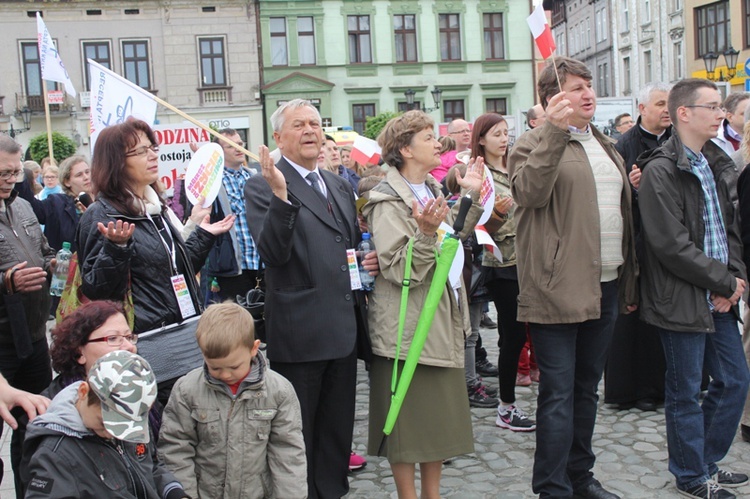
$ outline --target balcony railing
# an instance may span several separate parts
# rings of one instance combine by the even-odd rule
[[[201,105],[219,105],[223,104],[228,105],[232,105],[232,87],[208,87],[197,89],[199,93]]]

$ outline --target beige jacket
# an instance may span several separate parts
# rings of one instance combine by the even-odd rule
[[[410,238],[414,237],[411,279],[403,337],[399,359],[405,359],[434,273],[436,263],[437,237],[428,237],[419,232],[411,208],[415,196],[396,168],[390,168],[385,179],[368,193],[368,202],[363,209],[378,254],[380,273],[376,279],[374,289],[370,294],[368,318],[373,354],[388,358],[395,358],[400,305],[406,258],[407,244]],[[464,340],[470,329],[467,300],[463,284],[459,291],[460,307],[450,284],[446,285],[439,303],[420,360],[421,364],[441,367],[462,368],[464,364]],[[482,206],[477,202],[478,194],[472,193],[473,202],[460,237],[463,239],[472,232],[482,212]],[[426,183],[436,197],[440,195],[440,185],[429,175]],[[447,217],[447,221],[451,226],[458,210],[458,203]]]
[[[190,496],[196,499],[307,498],[307,478],[305,448],[303,438],[300,406],[292,385],[282,376],[267,368],[265,357],[259,352],[257,358],[262,364],[263,378],[254,384],[244,380],[236,395],[232,395],[227,385],[210,378],[203,367],[195,369],[176,382],[164,412],[158,447],[159,455]]]
[[[583,147],[579,142],[570,140],[570,134],[547,122],[542,126],[523,134],[514,145],[509,158],[509,169],[511,189],[517,208],[515,214],[517,227],[516,246],[520,293],[518,299],[518,321],[544,324],[577,323],[599,318],[601,313],[601,261],[599,215],[594,177]],[[621,208],[623,223],[622,253],[625,261],[618,271],[621,313],[625,311],[625,305],[637,304],[638,298],[636,279],[638,270],[635,255],[632,219],[630,185],[620,156],[614,148],[613,141],[602,134],[592,126],[593,134],[620,170],[623,181]]]

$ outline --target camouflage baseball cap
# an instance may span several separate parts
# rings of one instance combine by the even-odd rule
[[[101,401],[103,423],[106,429],[117,439],[139,443],[149,443],[148,415],[150,408],[157,396],[156,378],[148,362],[141,357],[127,351],[121,350],[111,352],[98,359],[91,368],[88,375],[88,384]]]

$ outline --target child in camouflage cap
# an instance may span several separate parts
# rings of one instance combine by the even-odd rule
[[[84,498],[159,498],[174,499],[188,497],[173,475],[162,465],[154,464],[153,451],[149,444],[148,412],[156,397],[156,380],[148,362],[138,355],[123,350],[108,353],[97,360],[90,369],[87,380],[74,383],[62,390],[53,400],[46,414],[36,418],[28,428],[24,451],[26,462],[22,463],[22,476],[27,485],[27,498],[75,497]]]

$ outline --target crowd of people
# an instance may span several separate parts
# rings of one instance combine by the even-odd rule
[[[444,461],[474,451],[470,407],[495,410],[498,429],[537,433],[531,489],[542,498],[619,498],[594,477],[593,437],[602,376],[606,403],[650,412],[664,405],[670,469],[680,494],[701,499],[732,498],[731,489],[748,483],[748,476],[718,467],[737,431],[750,442],[749,315],[742,336],[738,328],[750,257],[750,130],[750,94],[735,93],[722,100],[716,85],[702,78],[646,85],[638,96],[638,118],[623,113],[615,119],[616,141],[590,125],[597,108],[590,70],[577,60],[557,56],[538,75],[539,103],[527,111],[527,130],[511,143],[507,119],[495,112],[449,123],[446,137],[436,137],[434,121],[423,111],[408,111],[388,121],[378,138],[383,160],[380,165],[360,165],[322,129],[320,113],[308,100],[294,99],[281,104],[270,118],[277,150],[259,147],[259,163],[248,165],[237,130],[219,130],[226,165],[218,197],[208,206],[187,204],[182,183],[170,201],[158,179],[158,142],[149,124],[132,118],[101,131],[91,160],[77,155],[37,172],[21,162],[21,146],[6,136],[0,138],[0,414],[12,427],[11,457],[17,497],[233,498],[337,498],[348,494],[348,473],[366,465],[352,450],[357,359],[369,370],[368,454],[388,459],[399,498],[438,498]],[[155,358],[137,340],[194,317],[198,363],[160,380]],[[46,332],[52,306],[48,280],[64,241],[76,252],[80,306]],[[441,248],[448,237],[462,240],[463,269],[438,281]],[[237,301],[253,288],[265,289],[263,344],[256,334],[256,319]],[[374,290],[364,292],[350,263],[365,232],[378,249],[359,256],[364,271],[375,277]],[[482,348],[480,327],[497,327],[499,356],[496,367]],[[537,400],[518,401],[515,387],[539,383]],[[410,386],[394,420],[395,387],[407,377]],[[485,315],[490,300],[498,311],[496,325]],[[465,223],[449,237],[463,203]],[[417,335],[427,310],[427,336]]]

